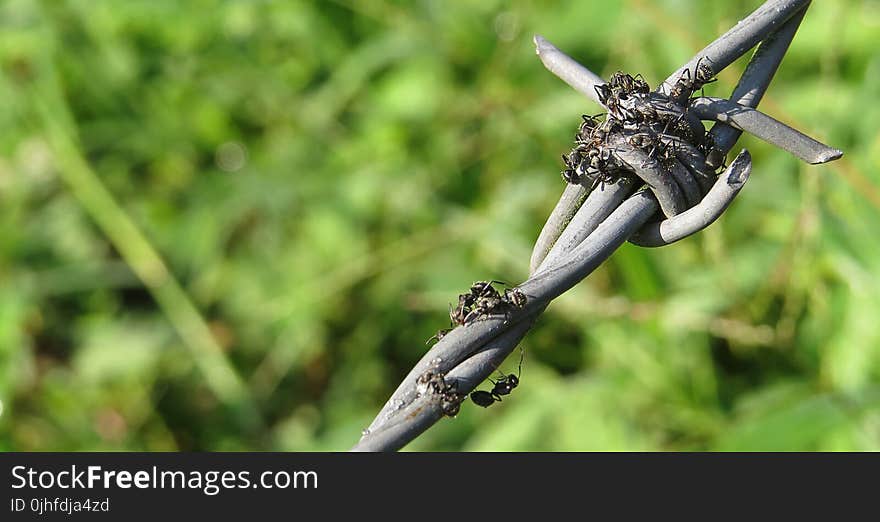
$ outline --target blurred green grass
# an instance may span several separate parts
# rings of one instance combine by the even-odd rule
[[[605,76],[618,69],[641,73],[653,84],[760,3],[631,0],[612,2],[227,2],[219,1],[3,0],[0,14],[0,450],[343,450],[350,446],[424,348],[423,341],[448,322],[446,304],[475,279],[524,280],[532,242],[561,190],[559,154],[567,149],[581,114],[598,110],[542,69],[532,50],[531,35],[538,32]],[[750,184],[717,225],[673,247],[653,251],[626,246],[592,276],[554,303],[527,339],[522,386],[504,403],[487,410],[466,406],[456,419],[442,422],[408,447],[423,450],[879,450],[880,441],[880,236],[876,232],[880,210],[880,4],[851,0],[813,4],[763,104],[763,110],[847,152],[841,162],[813,168],[748,136],[739,141],[755,156]],[[742,60],[705,90],[724,96],[735,83]]]

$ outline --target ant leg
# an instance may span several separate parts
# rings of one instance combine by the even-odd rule
[[[462,322],[462,325],[469,325],[480,317],[481,313],[477,310],[471,310],[465,317]]]

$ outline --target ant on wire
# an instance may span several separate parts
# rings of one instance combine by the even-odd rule
[[[497,402],[502,402],[501,396],[510,394],[519,384],[519,377],[521,373],[521,368],[524,355],[524,351],[521,346],[521,355],[518,368],[516,375],[511,373],[506,375],[502,373],[502,377],[497,380],[488,379],[494,385],[491,391],[478,390],[471,393],[470,397],[473,402],[479,406],[486,408]]]

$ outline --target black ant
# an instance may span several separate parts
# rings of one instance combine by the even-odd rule
[[[519,377],[521,373],[521,368],[524,355],[524,351],[521,347],[521,356],[516,374],[502,374],[501,379],[496,380],[488,379],[494,385],[491,391],[478,390],[471,393],[470,398],[477,405],[485,408],[490,406],[495,402],[502,402],[501,396],[508,395],[519,385]]]
[[[594,87],[599,103],[608,109],[608,113],[611,117],[622,120],[627,119],[628,111],[621,112],[622,107],[620,105],[619,88],[615,88],[607,84],[603,84],[599,85],[595,85]],[[622,99],[626,99],[625,95]]]
[[[459,295],[458,305],[453,308],[451,304],[449,312],[451,324],[460,326],[469,324],[478,318],[482,316],[491,314],[504,300],[497,290],[492,285],[493,283],[505,285],[506,283],[499,281],[494,280],[490,281],[477,281],[470,287],[468,292]],[[440,336],[435,336],[439,340]]]
[[[717,148],[715,146],[714,136],[710,133],[706,133],[704,139],[704,143],[698,148],[706,158],[705,163],[714,170],[721,168],[726,168],[726,159],[724,154]]]
[[[640,73],[635,76],[619,71],[612,74],[609,80],[612,90],[616,90],[619,98],[626,99],[627,95],[634,93],[643,94],[647,94],[651,89]]]
[[[598,101],[610,111],[613,108],[608,106],[608,102],[612,100],[613,91],[611,87],[607,84],[600,84],[598,85],[594,85],[594,89],[596,93]]]
[[[505,290],[503,296],[491,285],[495,283],[507,286],[503,281],[491,280],[493,281],[477,281],[470,288],[468,293],[460,294],[458,304],[454,309],[450,303],[449,313],[452,326],[469,324],[480,317],[489,314],[505,305],[521,309],[526,303],[526,296],[517,288]],[[435,335],[426,340],[426,345],[434,341],[440,341],[451,329],[440,329]]]
[[[527,303],[527,298],[525,294],[518,288],[511,289],[506,289],[502,298],[503,301],[517,308],[522,308]]]
[[[577,184],[585,180],[590,182],[590,191],[600,185],[616,183],[620,177],[614,165],[610,163],[613,156],[612,151],[603,145],[602,141],[608,132],[598,128],[594,130],[592,141],[588,143],[579,142],[569,155],[562,154],[562,160],[567,168],[562,171],[562,176],[565,181],[572,184]]]
[[[714,71],[712,67],[703,62],[703,60],[710,61],[708,58],[701,57],[695,65],[692,79],[690,68],[685,69],[671,90],[670,95],[673,99],[682,104],[686,99],[691,97],[697,90],[701,90],[706,84],[716,81]]]
[[[526,305],[527,298],[523,292],[517,288],[509,289],[505,289],[504,295],[499,295],[497,291],[493,288],[491,292],[477,299],[473,308],[464,320],[464,324],[469,324],[473,321],[499,311],[506,314],[511,307],[516,308],[521,308]]]
[[[450,320],[452,325],[463,325],[473,303],[473,300],[469,294],[460,294],[459,299],[459,303],[457,307],[453,308],[451,304],[449,310]]]
[[[473,303],[468,312],[464,317],[462,324],[468,324],[482,317],[488,316],[499,310],[503,311],[506,306],[510,305],[520,308],[525,304],[525,295],[517,289],[511,290],[505,290],[503,297],[492,285],[492,283],[500,284],[506,286],[508,285],[501,281],[494,280],[492,281],[479,281],[474,283],[470,289],[473,299]]]
[[[451,384],[447,382],[443,373],[439,373],[432,369],[429,369],[417,379],[417,388],[420,394],[428,393],[439,397],[440,401],[440,408],[443,415],[451,417],[455,417],[458,414],[463,397],[457,393],[457,386],[455,382]]]
[[[478,281],[473,284],[470,289],[471,295],[476,299],[483,297],[498,297],[499,295],[496,289],[492,285],[492,283],[506,285],[507,284],[501,281],[493,280],[491,281]]]
[[[490,295],[478,298],[475,303],[472,309],[464,319],[464,324],[469,324],[481,317],[491,315],[503,302],[501,298],[493,288],[495,295]]]
[[[703,56],[696,64],[694,77],[695,81],[694,90],[703,88],[707,84],[717,81],[713,68],[702,61],[704,59],[708,62],[712,61]]]
[[[594,130],[602,124],[601,115],[596,115],[590,116],[586,115],[582,115],[583,120],[579,128],[578,133],[576,138],[576,142],[588,142]]]

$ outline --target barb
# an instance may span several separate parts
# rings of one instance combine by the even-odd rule
[[[756,107],[762,98],[779,65],[804,17],[809,6],[805,6],[780,27],[779,30],[760,43],[741,77],[730,98],[734,102],[746,107]],[[741,135],[742,131],[720,122],[714,125],[709,133],[709,140],[720,149],[730,150]],[[717,169],[721,164],[721,159],[718,154],[710,153],[706,156],[712,169]]]
[[[459,403],[512,352],[550,302],[586,277],[627,240],[646,246],[662,246],[689,236],[714,222],[737,195],[749,177],[752,160],[744,150],[714,183],[715,168],[706,153],[723,161],[741,131],[720,123],[706,134],[697,113],[736,123],[738,114],[750,114],[759,121],[742,126],[747,132],[766,133],[776,120],[755,111],[742,111],[758,104],[810,2],[770,0],[697,56],[709,57],[713,66],[726,65],[760,41],[765,41],[752,58],[733,95],[733,101],[688,101],[700,83],[708,81],[705,70],[697,70],[698,58],[681,67],[704,75],[687,81],[673,74],[675,97],[661,90],[651,94],[630,75],[615,75],[606,83],[541,37],[534,37],[539,57],[547,68],[581,93],[608,106],[610,120],[599,126],[587,121],[580,129],[573,154],[565,158],[569,183],[540,234],[530,261],[531,277],[513,290],[523,297],[523,301],[496,314],[490,306],[478,319],[447,332],[410,371],[352,450],[359,451],[389,451],[399,449],[446,415],[455,415]],[[839,158],[812,143],[800,142],[791,148],[802,152],[820,150],[818,157],[828,160]],[[731,109],[705,112],[712,103]],[[648,185],[632,193],[638,179],[646,181]]]
[[[604,106],[600,101],[595,87],[605,84],[604,80],[594,73],[561,51],[540,35],[535,35],[533,40],[536,47],[536,53],[547,68],[573,88],[599,104]]]
[[[790,152],[807,163],[818,164],[829,162],[842,157],[843,152],[838,149],[830,147],[808,136],[761,112],[726,99],[704,97],[695,99],[691,104],[691,109],[702,119],[709,119],[722,122],[738,130],[743,130],[765,141]]]
[[[811,0],[771,0],[766,2],[747,17],[739,22],[727,32],[700,51],[683,66],[671,74],[661,85],[660,92],[668,95],[675,82],[684,74],[694,73],[698,63],[707,63],[717,73],[724,69],[769,35],[796,13],[801,10],[805,10]]]

